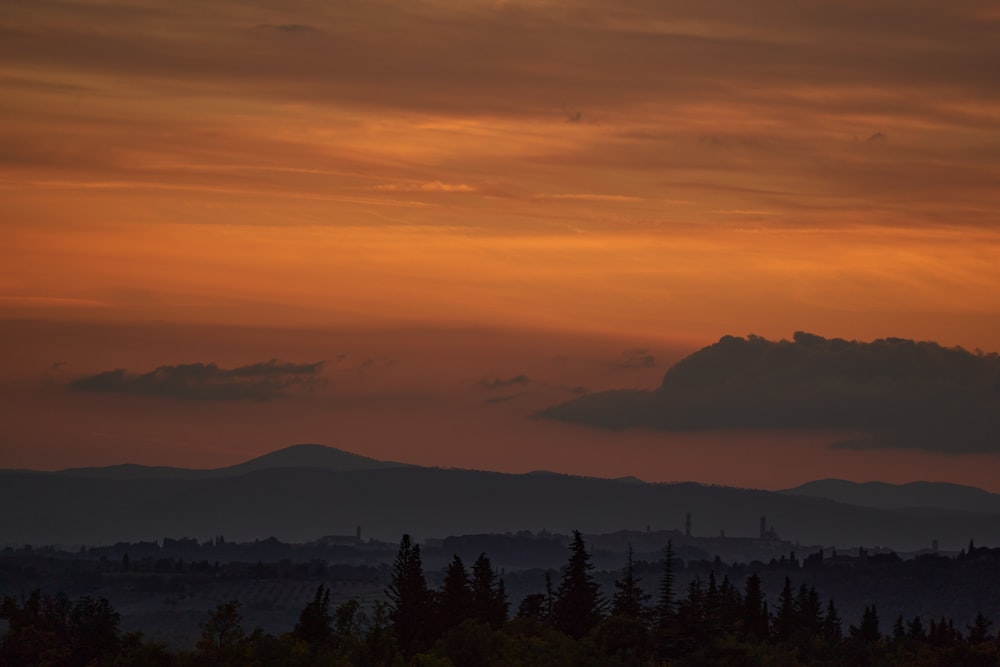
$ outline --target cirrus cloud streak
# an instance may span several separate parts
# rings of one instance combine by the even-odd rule
[[[161,366],[147,373],[133,373],[121,368],[76,379],[68,384],[72,390],[82,392],[111,393],[166,397],[190,400],[266,400],[296,392],[311,391],[323,383],[320,373],[323,362],[297,364],[272,360],[226,369],[211,363],[193,363]]]

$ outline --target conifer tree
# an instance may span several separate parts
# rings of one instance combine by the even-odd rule
[[[546,590],[545,595],[546,600],[544,614],[545,619],[550,623],[552,621],[555,596],[550,572],[547,571],[545,577]]]
[[[518,607],[516,616],[523,619],[544,620],[546,603],[544,594],[538,593],[533,593],[524,597]]]
[[[722,627],[728,631],[736,631],[742,619],[742,598],[738,589],[729,580],[728,575],[724,575],[723,580],[719,588],[719,616]]]
[[[593,567],[580,531],[574,530],[570,548],[571,554],[559,587],[556,592],[553,607],[553,623],[555,628],[574,638],[584,637],[600,620],[602,604],[599,593],[599,588],[591,573]]]
[[[773,635],[779,641],[786,641],[795,633],[797,619],[790,578],[786,576],[783,588],[779,596],[778,607],[773,626]]]
[[[835,644],[840,642],[842,638],[842,629],[841,620],[838,613],[833,599],[831,598],[828,603],[822,626],[822,633],[824,640],[830,643]]]
[[[508,606],[505,588],[502,581],[499,581],[490,561],[485,553],[481,553],[473,565],[471,587],[471,616],[478,621],[489,625],[495,629],[499,629],[506,621]]]
[[[717,583],[714,569],[709,572],[709,584],[704,596],[704,610],[705,628],[708,633],[716,633],[721,629],[722,601],[719,587]]]
[[[874,644],[881,638],[881,634],[879,630],[879,621],[875,605],[865,607],[860,625],[856,627],[852,625],[849,628],[849,633],[852,638],[862,644]]]
[[[901,645],[906,636],[905,626],[902,614],[899,614],[893,625],[892,638],[892,643],[896,646]]]
[[[646,616],[645,603],[651,597],[639,587],[640,580],[634,576],[633,553],[631,545],[629,545],[626,566],[623,574],[623,578],[615,581],[615,585],[617,589],[612,602],[612,615],[640,619]]]
[[[460,557],[456,554],[447,569],[441,590],[437,598],[438,606],[438,616],[440,623],[440,630],[444,632],[451,628],[456,626],[471,615],[473,610],[473,598],[468,574]]]
[[[404,534],[393,566],[391,583],[386,591],[389,602],[389,617],[392,622],[400,649],[408,658],[416,653],[428,639],[429,627],[430,598],[423,572],[419,545],[412,545],[409,534]]]
[[[700,578],[696,577],[689,584],[687,597],[679,602],[677,615],[678,625],[681,633],[687,642],[700,642],[706,634],[706,596]]]
[[[763,641],[767,639],[769,634],[769,618],[759,576],[756,573],[747,578],[745,587],[746,591],[744,598],[743,623],[743,630],[746,636],[752,640]]]
[[[795,603],[797,618],[797,629],[806,631],[811,635],[819,634],[822,628],[823,616],[822,607],[819,595],[814,587],[806,587],[803,583],[800,587]]]
[[[669,627],[674,616],[673,565],[674,556],[671,540],[668,540],[665,552],[662,578],[659,585],[659,596],[656,609],[657,625],[662,629]]]
[[[977,614],[971,626],[967,626],[969,631],[968,638],[968,643],[974,645],[984,643],[989,639],[989,627],[993,623],[985,617],[981,611],[977,611]]]

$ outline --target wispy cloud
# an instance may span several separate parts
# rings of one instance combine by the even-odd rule
[[[468,193],[475,192],[476,188],[466,184],[460,183],[449,183],[438,181],[431,181],[427,182],[405,183],[394,183],[375,186],[373,189],[381,191],[392,192],[417,192],[440,193]]]
[[[82,392],[113,393],[168,397],[192,400],[265,400],[300,391],[311,391],[322,383],[320,373],[323,362],[298,364],[272,360],[228,369],[221,368],[213,363],[196,363],[161,366],[152,371],[140,374],[121,369],[116,369],[77,379],[68,383],[71,389]]]
[[[654,355],[646,349],[635,349],[624,352],[619,360],[613,363],[614,366],[621,368],[653,368],[656,364],[656,360]]]
[[[557,193],[555,194],[540,194],[535,197],[539,199],[560,200],[568,200],[598,202],[635,202],[642,201],[642,198],[633,196],[612,194],[586,193]]]
[[[526,386],[532,383],[530,379],[527,375],[520,374],[507,378],[501,378],[485,379],[481,380],[480,385],[487,389],[493,390],[518,386]]]

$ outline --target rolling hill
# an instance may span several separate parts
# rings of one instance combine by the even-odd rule
[[[297,444],[266,454],[236,465],[214,469],[193,469],[123,464],[104,467],[72,468],[56,472],[59,476],[111,479],[203,479],[236,476],[259,470],[297,468],[337,471],[350,471],[405,467],[409,464],[377,460],[328,446],[313,444]]]
[[[404,531],[418,538],[475,533],[579,529],[589,534],[625,529],[680,529],[690,511],[694,535],[756,538],[761,515],[786,539],[811,544],[921,549],[938,539],[942,549],[959,549],[973,539],[980,545],[1000,545],[1000,513],[870,508],[801,495],[687,483],[660,484],[548,474],[510,474],[412,466],[376,461],[330,448],[300,445],[221,470],[168,472],[158,468],[122,467],[57,472],[0,471],[0,541],[5,544],[96,544],[190,536],[202,539],[221,534],[232,541],[272,537],[299,543],[332,534],[353,534],[355,526],[363,526],[364,535],[395,542]]]
[[[915,482],[897,485],[881,482],[858,483],[839,479],[826,479],[810,482],[794,488],[780,491],[784,494],[827,499],[854,505],[890,510],[903,509],[929,509],[961,512],[1000,513],[1000,495],[990,493],[978,488],[943,482]]]

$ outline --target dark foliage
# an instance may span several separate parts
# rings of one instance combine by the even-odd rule
[[[424,576],[419,545],[413,545],[409,535],[405,534],[402,538],[399,550],[392,569],[392,580],[386,592],[389,602],[389,617],[393,625],[397,641],[406,656],[410,656],[426,645],[429,639],[432,611],[431,596]]]
[[[574,530],[570,547],[571,555],[568,563],[563,572],[562,580],[555,596],[552,621],[555,628],[574,638],[581,638],[597,625],[601,618],[602,603],[598,586],[591,573],[593,567],[580,531]]]
[[[713,570],[691,581],[685,595],[675,597],[672,588],[672,554],[668,553],[656,613],[649,613],[630,558],[616,583],[611,615],[603,616],[599,589],[591,575],[589,558],[581,534],[576,531],[560,586],[525,596],[515,619],[508,621],[504,585],[484,554],[477,560],[470,578],[460,558],[452,559],[437,595],[426,587],[418,548],[404,535],[388,591],[390,605],[377,604],[365,611],[357,600],[348,600],[331,612],[330,591],[320,585],[292,631],[275,637],[257,630],[246,634],[237,601],[221,603],[202,623],[202,633],[193,650],[171,652],[137,634],[120,634],[117,614],[106,600],[34,593],[20,600],[7,596],[0,607],[0,665],[153,667],[250,665],[261,667],[450,665],[454,667],[489,667],[495,665],[547,665],[655,667],[659,665],[963,665],[1000,666],[1000,642],[990,618],[980,613],[961,630],[949,619],[896,618],[885,634],[875,605],[868,605],[858,622],[842,637],[840,616],[832,600],[824,602],[814,588],[802,584],[796,591],[787,579],[771,616],[755,572],[738,587],[725,578],[719,583]]]

